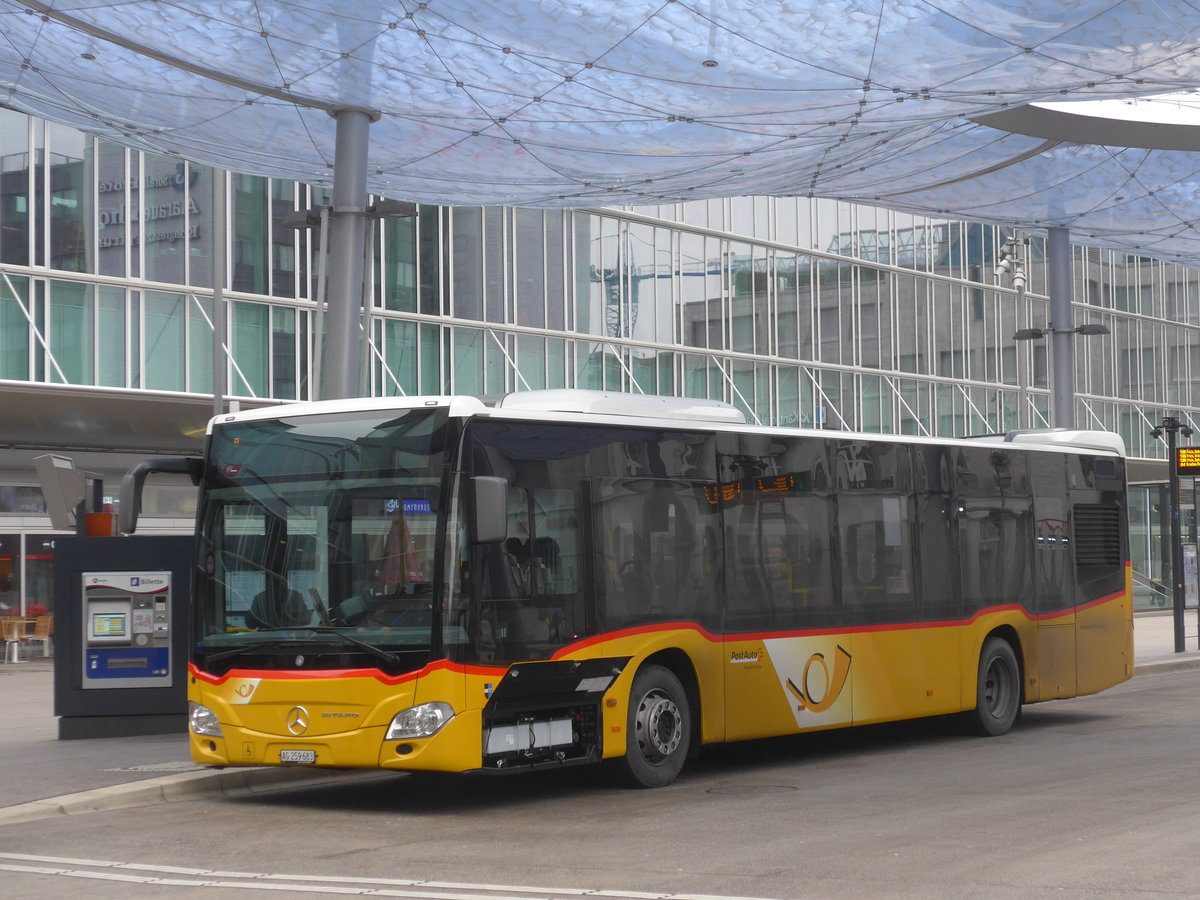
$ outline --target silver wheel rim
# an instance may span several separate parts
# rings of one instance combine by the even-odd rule
[[[1007,716],[1011,703],[1011,698],[1013,691],[1013,681],[1010,668],[1002,658],[996,657],[990,661],[985,674],[984,687],[984,700],[986,708],[993,718],[1001,719]]]
[[[638,706],[635,718],[636,737],[643,757],[650,763],[661,763],[677,750],[682,740],[682,718],[679,708],[671,698],[658,689],[649,692],[642,698]]]

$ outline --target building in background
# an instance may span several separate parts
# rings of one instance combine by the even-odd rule
[[[764,424],[934,435],[986,433],[1049,425],[1048,349],[1043,341],[1014,342],[1015,331],[1049,324],[1043,237],[1031,236],[1023,251],[1028,285],[1020,291],[995,268],[1012,229],[919,217],[820,199],[747,197],[652,207],[563,210],[421,206],[416,217],[373,222],[363,380],[373,395],[498,392],[573,386],[724,399]],[[125,148],[43,120],[0,110],[0,603],[51,603],[48,576],[54,538],[31,460],[42,451],[64,453],[111,485],[140,456],[199,451],[213,403],[213,242],[225,245],[226,400],[244,405],[312,399],[318,232],[284,225],[287,214],[323,205],[325,193],[294,182],[236,174],[228,178],[224,218],[214,222],[212,169]],[[1131,457],[1162,460],[1165,448],[1148,433],[1167,413],[1200,424],[1200,271],[1121,253],[1075,246],[1074,325],[1104,325],[1110,334],[1077,338],[1077,424],[1121,433]],[[1151,485],[1132,490],[1135,571],[1158,580],[1162,567],[1161,490]],[[195,495],[189,486],[167,481],[149,484],[142,527],[165,534],[190,530]],[[1137,591],[1140,606],[1164,602],[1149,587]]]

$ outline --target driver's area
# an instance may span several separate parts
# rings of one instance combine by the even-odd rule
[[[396,490],[367,492],[359,491],[345,497],[337,510],[331,531],[330,590],[340,600],[329,609],[333,625],[392,629],[419,626],[428,631],[432,617],[433,567],[436,538],[436,515],[430,500],[422,497],[399,497]]]

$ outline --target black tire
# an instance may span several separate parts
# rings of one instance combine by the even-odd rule
[[[692,713],[685,690],[677,677],[665,667],[648,664],[638,671],[633,681],[626,724],[626,752],[624,757],[612,761],[614,774],[621,783],[632,787],[649,788],[666,786],[676,779],[688,755],[692,731]]]
[[[990,637],[985,642],[980,654],[977,683],[976,707],[968,719],[972,731],[983,736],[998,736],[1008,732],[1019,716],[1022,699],[1022,683],[1019,664],[1015,653],[1009,642],[999,637]]]

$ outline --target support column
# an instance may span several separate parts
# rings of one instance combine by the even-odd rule
[[[1170,537],[1171,579],[1174,637],[1174,652],[1180,653],[1185,651],[1185,605],[1184,572],[1182,555],[1181,504],[1180,482],[1177,463],[1177,434],[1180,426],[1178,420],[1173,417],[1166,417],[1163,426],[1167,434],[1168,450],[1168,482],[1170,513]]]
[[[1072,307],[1073,289],[1073,264],[1069,229],[1063,227],[1048,228],[1047,257],[1050,310],[1051,421],[1054,428],[1075,428],[1075,359],[1074,348],[1075,330]]]
[[[212,362],[213,412],[214,418],[224,413],[228,366],[224,344],[227,331],[226,307],[223,294],[226,270],[226,191],[227,175],[225,170],[214,167],[211,171],[212,185],[211,250],[213,298],[212,318],[213,332]]]
[[[364,109],[345,107],[333,112],[337,124],[330,232],[330,251],[327,299],[326,331],[321,369],[320,399],[346,399],[360,396],[361,346],[360,326],[363,298],[363,245],[367,195],[366,184],[369,126],[378,115]]]

